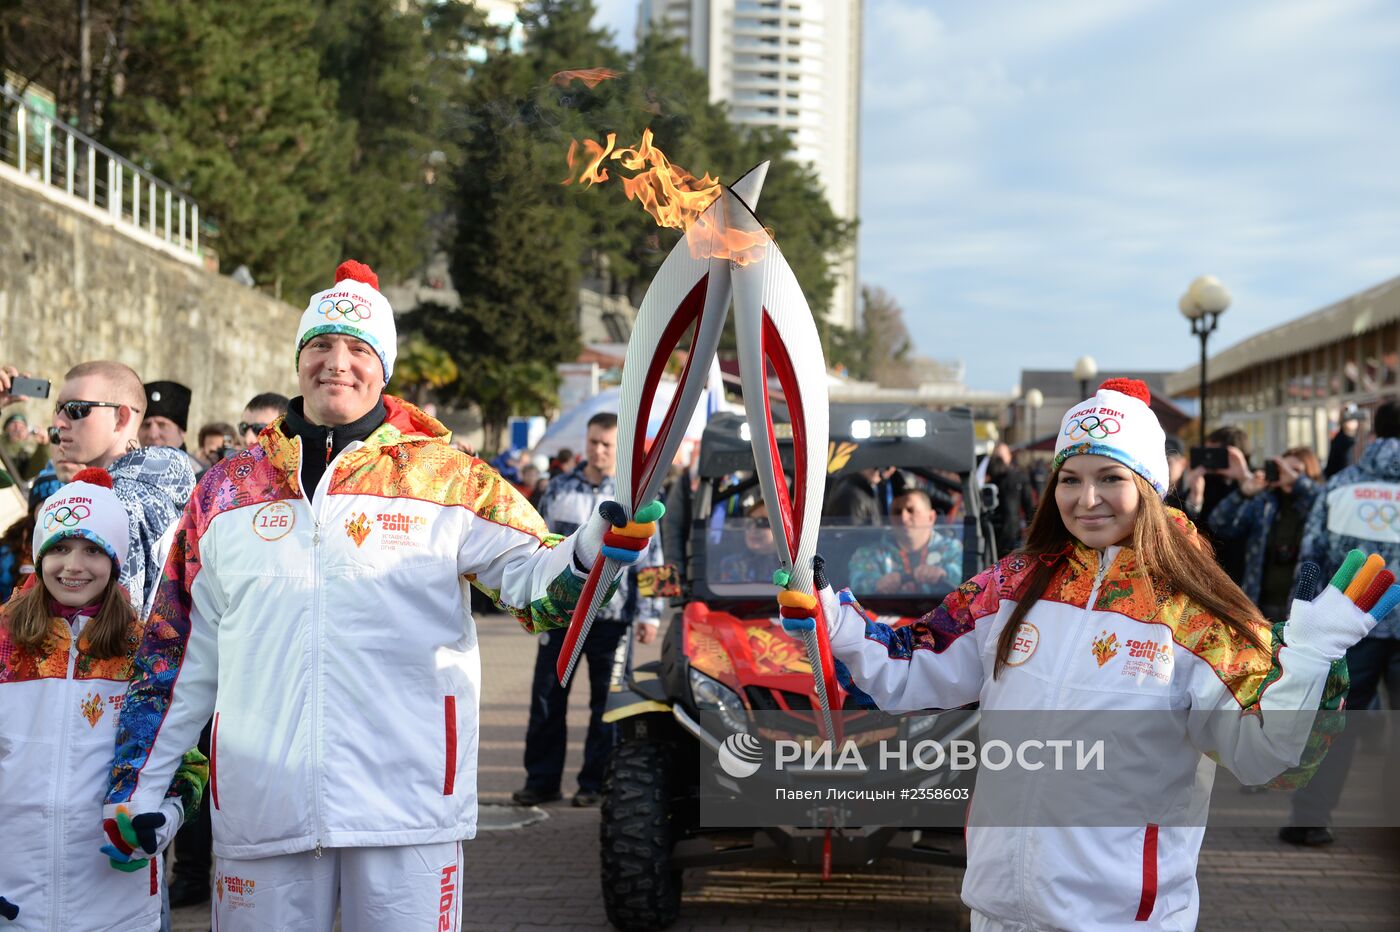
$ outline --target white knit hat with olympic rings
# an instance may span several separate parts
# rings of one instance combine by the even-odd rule
[[[1100,455],[1115,459],[1148,481],[1163,496],[1168,490],[1169,478],[1164,431],[1150,407],[1150,391],[1143,381],[1122,378],[1104,381],[1094,396],[1071,408],[1063,417],[1056,443],[1054,464],[1057,469],[1069,457],[1082,454]]]
[[[105,469],[90,467],[78,472],[70,482],[62,487],[45,501],[37,515],[32,543],[35,563],[54,545],[64,538],[81,538],[99,545],[114,562],[118,572],[127,559],[129,548],[129,518],[125,507],[112,489],[112,479]]]
[[[302,347],[315,336],[331,333],[345,334],[362,340],[373,348],[381,360],[386,384],[391,377],[397,351],[397,340],[393,309],[387,299],[378,289],[378,278],[371,268],[355,260],[346,260],[336,269],[335,286],[312,296],[299,324],[296,355],[298,364]]]

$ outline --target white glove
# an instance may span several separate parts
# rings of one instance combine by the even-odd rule
[[[1350,647],[1369,634],[1379,620],[1400,604],[1400,586],[1394,585],[1395,576],[1383,567],[1383,561],[1374,555],[1368,560],[1360,550],[1353,550],[1331,581],[1316,598],[1310,598],[1319,576],[1317,566],[1308,562],[1300,566],[1298,589],[1283,636],[1285,644],[1291,648],[1304,650],[1330,662],[1342,659]]]

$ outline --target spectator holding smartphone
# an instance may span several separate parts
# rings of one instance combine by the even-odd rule
[[[146,392],[136,371],[115,361],[88,361],[69,369],[56,393],[54,422],[59,443],[52,452],[59,480],[67,482],[83,465],[105,468],[113,478],[113,491],[128,509],[129,559],[122,562],[120,583],[142,618],[149,612],[175,524],[195,484],[191,458],[182,451],[161,447],[141,447],[138,438],[147,400]],[[13,403],[17,397],[10,394],[12,379],[20,374],[12,367],[0,367],[0,408]]]
[[[18,473],[18,478],[29,481],[35,478],[50,461],[46,434],[31,429],[25,416],[17,412],[5,417],[3,432],[0,436],[0,445]]]
[[[1244,540],[1229,541],[1219,540],[1209,529],[1210,516],[1218,505],[1237,489],[1238,482],[1233,465],[1237,456],[1244,462],[1247,471],[1250,452],[1248,434],[1238,426],[1224,426],[1213,431],[1206,437],[1205,448],[1225,448],[1227,457],[1220,469],[1195,464],[1186,477],[1188,513],[1194,521],[1204,526],[1214,545],[1218,562],[1230,578],[1238,584],[1242,584],[1245,565]]]
[[[1266,618],[1274,622],[1286,620],[1307,516],[1321,491],[1321,468],[1317,456],[1309,447],[1294,447],[1270,462],[1272,469],[1251,472],[1241,450],[1231,447],[1229,475],[1238,486],[1217,505],[1207,521],[1211,532],[1218,541],[1243,546],[1244,563],[1241,587]]]

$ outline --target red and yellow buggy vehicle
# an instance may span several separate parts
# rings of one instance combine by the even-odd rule
[[[684,871],[688,869],[741,864],[787,864],[827,871],[865,865],[884,857],[961,867],[966,863],[961,831],[871,825],[812,828],[776,825],[713,828],[701,823],[701,772],[730,734],[771,730],[775,721],[794,735],[816,735],[820,728],[813,679],[801,641],[786,634],[779,621],[771,576],[777,564],[754,469],[747,424],[741,416],[720,413],[708,422],[698,454],[698,488],[673,490],[668,502],[667,561],[678,568],[676,611],[664,635],[661,660],[639,665],[618,664],[605,719],[618,723],[620,734],[605,783],[601,831],[601,878],[608,919],[621,930],[663,929],[679,915]],[[878,489],[889,498],[908,485],[925,489],[938,514],[929,528],[865,522],[839,516],[823,518],[818,547],[835,586],[849,585],[868,612],[893,625],[911,624],[961,583],[995,561],[991,528],[977,483],[972,416],[966,409],[936,412],[906,405],[832,405],[827,494],[867,470],[899,471]],[[946,740],[975,734],[975,715],[909,717],[898,725],[908,736]],[[873,706],[841,670],[841,692],[832,703],[849,725]],[[944,573],[902,573],[898,553],[938,551]],[[790,470],[792,450],[778,424],[780,456]]]

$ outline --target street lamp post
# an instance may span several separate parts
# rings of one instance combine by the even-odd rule
[[[1028,410],[1029,430],[1029,444],[1034,444],[1036,437],[1035,421],[1037,412],[1044,402],[1043,393],[1038,389],[1032,388],[1025,393],[1024,400]]]
[[[1073,372],[1073,376],[1079,383],[1081,399],[1088,397],[1088,384],[1098,373],[1096,361],[1090,356],[1085,355],[1076,361]]]
[[[1199,386],[1200,410],[1199,420],[1200,430],[1200,442],[1204,444],[1207,434],[1207,344],[1209,335],[1217,329],[1219,316],[1224,313],[1231,303],[1231,294],[1219,279],[1211,275],[1204,275],[1195,279],[1178,301],[1179,311],[1190,321],[1192,335],[1198,335],[1200,342]]]

